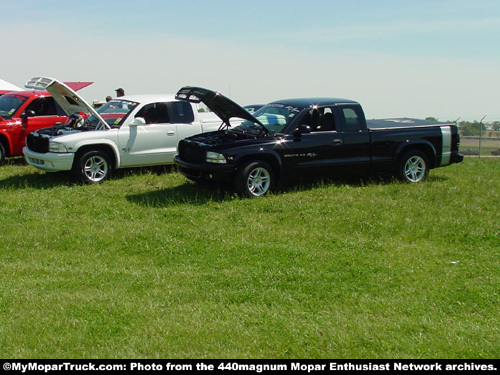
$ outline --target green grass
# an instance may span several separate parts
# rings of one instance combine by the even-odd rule
[[[262,199],[238,199],[231,190],[197,186],[170,168],[150,168],[122,171],[102,185],[90,186],[74,184],[66,174],[43,174],[17,160],[0,167],[0,355],[4,358],[498,358],[500,354],[500,256],[500,215],[498,205],[500,178],[500,160],[468,158],[461,164],[433,170],[425,183],[410,185],[388,179],[319,181],[281,187],[280,191]]]

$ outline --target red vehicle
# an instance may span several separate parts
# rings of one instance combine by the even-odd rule
[[[67,118],[66,114],[46,91],[30,90],[26,91],[15,91],[0,96],[0,164],[4,161],[6,157],[18,156],[22,156],[22,149],[25,145],[25,139],[27,134],[31,132],[42,128],[54,126],[58,122],[64,123]],[[91,84],[93,82],[68,82],[65,84],[76,91]]]

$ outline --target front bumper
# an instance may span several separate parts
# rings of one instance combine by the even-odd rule
[[[31,151],[29,148],[25,147],[23,149],[23,153],[27,163],[40,170],[48,172],[68,171],[72,169],[75,153],[39,153]]]
[[[221,181],[231,181],[235,170],[235,165],[231,164],[226,164],[204,163],[200,164],[188,163],[180,159],[178,155],[174,156],[174,161],[180,172],[187,177],[191,179],[203,179]]]

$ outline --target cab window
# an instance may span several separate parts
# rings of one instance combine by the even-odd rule
[[[344,129],[345,132],[349,132],[360,131],[362,128],[362,123],[357,113],[354,108],[348,108],[348,107],[342,109],[342,114],[343,112],[345,126]]]
[[[329,107],[323,108],[314,107],[307,112],[301,120],[299,125],[306,125],[310,127],[312,132],[336,131],[336,126],[332,108]]]
[[[194,120],[194,115],[192,109],[191,104],[187,102],[159,102],[145,105],[135,116],[144,118],[147,124],[159,124],[192,123]]]
[[[146,105],[137,113],[135,117],[141,117],[145,119],[146,124],[163,124],[170,123],[166,103],[152,103]]]
[[[43,97],[35,99],[27,106],[26,111],[33,111],[35,114],[35,116],[65,116],[65,115],[61,108],[60,108],[52,97]]]
[[[175,102],[171,102],[167,103],[170,120],[173,123],[192,123],[194,120],[194,115],[191,104],[189,102],[181,101],[177,101]]]

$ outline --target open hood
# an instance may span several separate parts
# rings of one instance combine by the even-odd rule
[[[203,103],[219,117],[227,126],[231,126],[229,120],[232,118],[239,118],[259,124],[267,133],[267,130],[260,121],[255,118],[246,110],[225,96],[218,92],[198,87],[185,86],[179,90],[176,95],[176,99],[183,100],[195,103]]]
[[[67,84],[60,82],[55,79],[47,77],[34,77],[24,85],[27,88],[38,90],[46,90],[61,107],[68,116],[69,116],[75,113],[80,113],[91,114],[104,124],[106,128],[110,128],[108,124],[102,118],[92,107],[71,88]],[[67,83],[74,86],[76,90],[87,86],[92,83],[85,82],[83,83],[79,82]]]

